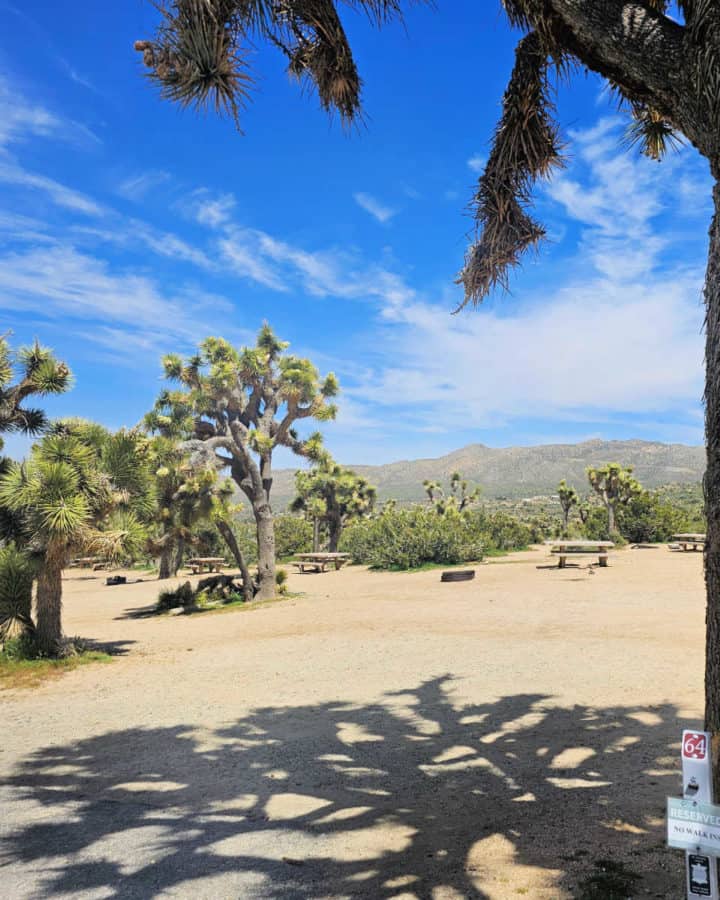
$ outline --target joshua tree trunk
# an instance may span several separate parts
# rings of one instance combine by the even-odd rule
[[[185,537],[178,537],[176,552],[173,562],[173,575],[176,575],[184,563],[185,551]]]
[[[169,540],[167,543],[162,546],[159,565],[159,579],[162,580],[170,578],[172,573],[172,546]]]
[[[329,533],[329,552],[337,552],[342,531],[342,518],[338,516],[330,518],[328,523]]]
[[[563,530],[566,535],[568,530],[570,509],[563,506]]]
[[[271,599],[276,595],[275,545],[274,523],[271,509],[267,501],[263,500],[262,502],[254,506],[257,534],[258,556],[258,588],[256,599]]]
[[[64,556],[58,549],[49,547],[39,571],[37,582],[36,613],[36,635],[38,647],[41,653],[48,656],[57,656],[61,648],[62,640],[62,573]]]
[[[216,523],[219,532],[227,544],[240,570],[243,584],[243,594],[246,602],[252,601],[254,597],[254,586],[251,579],[250,572],[233,530],[229,523],[220,520]]]
[[[608,521],[608,531],[611,536],[616,532],[615,509],[612,503],[608,501],[607,505]]]
[[[315,516],[313,518],[313,535],[312,548],[313,552],[318,552],[320,544],[320,522],[319,517]]]
[[[720,158],[712,166],[716,182],[714,189],[715,215],[711,226],[709,256],[705,290],[706,314],[706,386],[705,390],[707,465],[704,483],[705,505],[707,520],[707,539],[705,547],[705,574],[707,597],[706,625],[705,726],[712,734],[715,798],[720,799]]]

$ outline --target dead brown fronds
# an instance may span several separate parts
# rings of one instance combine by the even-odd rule
[[[531,199],[531,189],[537,178],[548,178],[553,168],[562,164],[561,148],[557,126],[552,117],[553,110],[547,78],[548,52],[537,33],[533,32],[522,39],[517,48],[515,65],[503,101],[503,114],[496,130],[488,164],[480,180],[473,203],[478,235],[470,249],[458,281],[465,287],[465,299],[460,308],[470,302],[479,303],[497,283],[506,288],[509,269],[519,264],[522,253],[542,240],[545,230],[527,214],[526,209]]]
[[[173,0],[157,7],[163,17],[154,41],[137,41],[134,48],[143,54],[143,61],[149,69],[149,77],[160,85],[162,96],[183,106],[204,110],[212,107],[216,112],[230,115],[238,125],[240,110],[248,99],[252,81],[239,41],[242,33],[235,16],[235,4],[230,0]]]

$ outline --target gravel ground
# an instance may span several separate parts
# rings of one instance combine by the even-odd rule
[[[38,688],[0,694],[2,745],[0,749],[0,896],[11,898],[391,898],[537,898],[682,897],[682,853],[664,849],[664,797],[677,793],[680,729],[701,724],[704,615],[701,555],[657,549],[617,551],[608,568],[550,569],[545,551],[527,551],[480,566],[475,581],[441,585],[438,571],[394,575],[350,568],[321,575],[290,575],[290,589],[301,596],[259,608],[191,616],[148,618],[138,614],[157,597],[158,582],[106,588],[103,573],[67,572],[65,630],[107,644],[119,655],[111,664],[86,666]]]

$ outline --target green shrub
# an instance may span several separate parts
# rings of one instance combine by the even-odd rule
[[[543,540],[545,536],[540,529],[535,529],[509,513],[500,511],[489,513],[481,510],[476,512],[472,512],[469,517],[473,530],[477,532],[479,539],[488,550],[513,551],[527,548],[530,544]]]
[[[340,548],[351,554],[353,562],[366,564],[377,569],[399,570],[417,568],[428,563],[452,565],[482,559],[483,543],[480,535],[472,525],[472,517],[452,512],[441,516],[432,508],[417,506],[405,509],[391,509],[374,518],[359,520],[346,526]]]
[[[173,590],[163,590],[159,595],[156,606],[157,610],[161,612],[180,607],[194,606],[195,596],[191,583],[188,581]]]
[[[679,507],[663,501],[653,493],[646,493],[634,499],[627,505],[618,511],[617,522],[620,533],[630,542],[662,542],[670,540],[674,534],[690,531],[705,531],[704,525]]]
[[[3,646],[0,655],[6,660],[14,662],[37,659],[38,657],[38,650],[35,639],[32,634],[26,632],[16,637],[6,640]]]
[[[288,588],[287,584],[288,574],[287,570],[283,569],[276,569],[276,583],[277,593],[281,595],[286,593]]]
[[[274,517],[276,550],[276,559],[280,560],[289,558],[299,553],[312,551],[313,528],[311,523],[300,516],[289,514],[281,514]]]
[[[606,509],[600,506],[591,508],[584,526],[584,530],[586,538],[592,540],[606,540],[610,539],[608,528],[608,514]]]
[[[32,603],[32,591],[34,576],[34,568],[27,555],[16,549],[13,544],[0,549],[0,643],[4,642],[7,638],[33,632],[33,624],[31,615]]]

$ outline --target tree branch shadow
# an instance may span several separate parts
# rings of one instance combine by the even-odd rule
[[[155,896],[159,894],[279,898],[414,897],[424,900],[502,897],[522,893],[535,897],[574,896],[597,858],[628,859],[660,896],[677,897],[681,894],[682,863],[663,848],[664,797],[678,792],[677,747],[682,726],[676,708],[561,708],[544,695],[520,694],[458,709],[452,702],[454,679],[444,675],[364,706],[340,703],[257,709],[243,719],[210,731],[189,726],[127,729],[40,750],[22,762],[4,783],[6,815],[16,819],[0,846],[4,877],[34,882],[33,898],[74,892],[105,897]],[[522,888],[547,880],[548,894]]]

